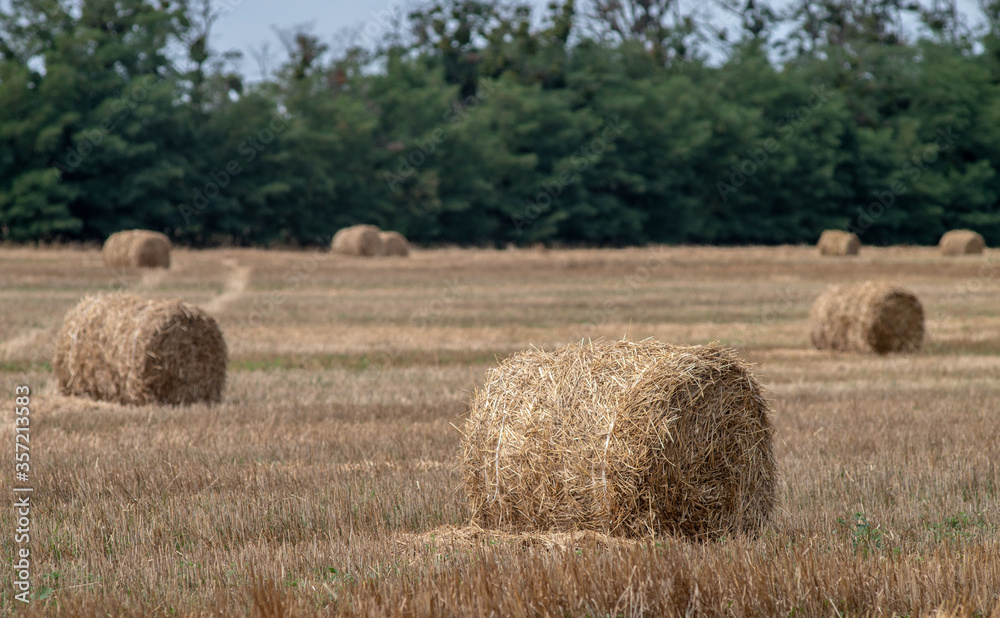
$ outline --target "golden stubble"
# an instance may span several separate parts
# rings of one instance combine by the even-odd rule
[[[849,260],[822,259],[812,247],[514,251],[414,249],[408,258],[355,258],[308,251],[173,250],[171,268],[159,276],[105,270],[98,249],[4,248],[0,257],[0,395],[23,383],[32,387],[33,585],[44,597],[16,610],[24,615],[465,615],[898,614],[988,615],[1000,609],[1000,545],[997,541],[1000,426],[996,252],[943,259],[934,248],[870,248]],[[721,343],[736,347],[765,387],[773,413],[778,500],[772,521],[757,539],[729,538],[701,544],[665,537],[629,540],[592,533],[503,533],[471,527],[457,459],[469,397],[499,356],[534,345],[556,346],[590,337],[619,338],[625,335],[682,344]],[[122,406],[59,395],[47,364],[62,316],[86,294],[119,288],[152,298],[177,298],[214,308],[232,354],[226,392],[215,406]],[[881,357],[811,350],[807,312],[828,285],[880,278],[900,282],[920,297],[927,317],[927,338],[921,353]],[[13,510],[0,508],[0,537],[6,559],[13,549]],[[0,426],[0,443],[13,445],[12,416]],[[0,613],[14,612],[12,596],[3,594]],[[12,464],[1,475],[12,482]]]

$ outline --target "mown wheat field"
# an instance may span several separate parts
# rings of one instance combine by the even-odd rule
[[[1000,614],[1000,506],[997,499],[1000,452],[1000,252],[944,259],[932,248],[864,248],[857,258],[822,258],[810,247],[515,251],[441,249],[417,251],[408,258],[349,258],[316,251],[174,250],[171,270],[124,274],[104,269],[98,249],[0,248],[0,398],[5,398],[3,485],[13,484],[15,386],[32,388],[32,602],[14,601],[9,574],[4,575],[0,613],[24,615],[591,615],[928,615]],[[592,534],[513,535],[472,529],[457,467],[460,430],[471,392],[498,358],[523,348],[627,336],[684,344],[722,341],[753,363],[773,408],[780,484],[774,521],[758,539],[725,538],[701,545],[667,537],[629,541]],[[50,372],[53,342],[63,316],[85,293],[116,288],[152,297],[179,297],[216,315],[230,345],[229,375],[222,405],[127,407],[59,396]],[[916,355],[878,357],[811,350],[807,315],[812,302],[829,284],[886,278],[913,289],[925,306],[928,340]],[[0,544],[6,564],[14,560],[14,509],[0,507]]]

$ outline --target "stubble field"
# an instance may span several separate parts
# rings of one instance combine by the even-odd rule
[[[821,258],[809,247],[727,248],[672,247],[622,250],[499,251],[446,249],[416,252],[409,258],[355,259],[321,252],[242,250],[174,251],[171,270],[142,273],[107,271],[96,249],[0,249],[0,401],[6,398],[0,436],[3,486],[14,483],[14,388],[31,387],[31,603],[16,601],[8,567],[0,592],[0,613],[24,615],[511,615],[721,615],[1000,614],[1000,505],[996,496],[1000,478],[1000,253],[944,259],[932,248],[865,248],[858,258]],[[700,545],[668,537],[625,541],[592,534],[504,535],[471,528],[456,459],[469,394],[499,357],[524,348],[626,336],[686,344],[722,341],[754,363],[772,405],[780,483],[774,521],[757,540],[731,538]],[[88,293],[117,287],[151,297],[178,297],[205,308],[218,318],[230,347],[229,378],[222,405],[124,407],[57,395],[50,369],[53,341],[65,312]],[[924,304],[929,336],[922,352],[911,356],[875,357],[814,351],[809,344],[808,307],[828,284],[884,277],[913,289]],[[0,509],[0,544],[5,565],[14,561],[16,522],[11,491]]]

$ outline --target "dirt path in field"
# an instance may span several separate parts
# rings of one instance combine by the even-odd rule
[[[62,323],[61,319],[49,327],[33,328],[23,330],[6,339],[5,334],[0,335],[0,360],[21,359],[36,359],[41,352],[46,358]],[[204,310],[214,314],[222,311],[240,298],[250,282],[252,268],[248,266],[241,266],[235,258],[223,258],[220,263],[227,269],[222,292],[203,305]],[[155,290],[166,280],[170,273],[168,269],[151,269],[142,273],[141,277],[131,287],[133,292],[147,292]]]
[[[225,282],[224,289],[222,293],[204,305],[204,309],[211,313],[216,313],[222,311],[241,296],[249,283],[252,268],[248,266],[240,266],[236,260],[231,258],[222,259],[222,263],[228,267],[231,271]]]
[[[58,319],[55,323],[48,327],[27,329],[4,341],[0,341],[0,359],[23,359],[36,357],[39,350],[48,350],[54,341],[62,324],[62,319]],[[170,272],[166,269],[157,268],[146,270],[131,288],[135,291],[148,291],[156,289],[165,279]],[[128,291],[127,284],[124,289]]]

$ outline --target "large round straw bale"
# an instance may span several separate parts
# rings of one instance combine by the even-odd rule
[[[379,228],[371,225],[355,225],[338,231],[334,236],[332,242],[332,250],[340,254],[359,256],[375,256],[381,254],[382,248]]]
[[[981,254],[985,248],[985,243],[983,237],[976,232],[969,230],[951,230],[943,235],[939,242],[939,249],[943,255]]]
[[[775,499],[776,474],[769,409],[757,380],[735,353],[716,344],[684,348],[647,340],[579,343],[548,352],[533,349],[513,355],[488,372],[485,384],[474,393],[462,447],[462,470],[474,520],[481,526],[518,531],[568,530],[581,529],[626,536],[666,533],[706,540],[737,533],[754,534],[769,518]]]
[[[57,339],[53,367],[61,392],[68,395],[87,396],[97,400],[139,405],[150,403],[171,404],[188,404],[201,401],[216,402],[220,400],[226,378],[227,347],[216,321],[200,309],[174,300],[146,300],[126,294],[117,293],[87,297],[67,313]]]
[[[815,348],[869,353],[912,352],[920,349],[924,336],[924,317],[922,305],[916,296],[908,289],[882,281],[871,281],[860,284],[831,286],[815,302],[809,315],[812,325],[811,338]]]
[[[381,231],[380,236],[382,255],[391,256],[402,256],[404,257],[409,255],[409,245],[407,240],[401,233],[393,231]]]
[[[823,231],[817,244],[821,255],[837,256],[854,255],[858,254],[861,244],[860,240],[856,234],[840,230],[827,230]]]
[[[150,268],[169,268],[171,245],[168,237],[161,233],[145,230],[127,230],[112,234],[106,241],[103,247],[102,256],[105,266],[111,268],[145,267]]]

